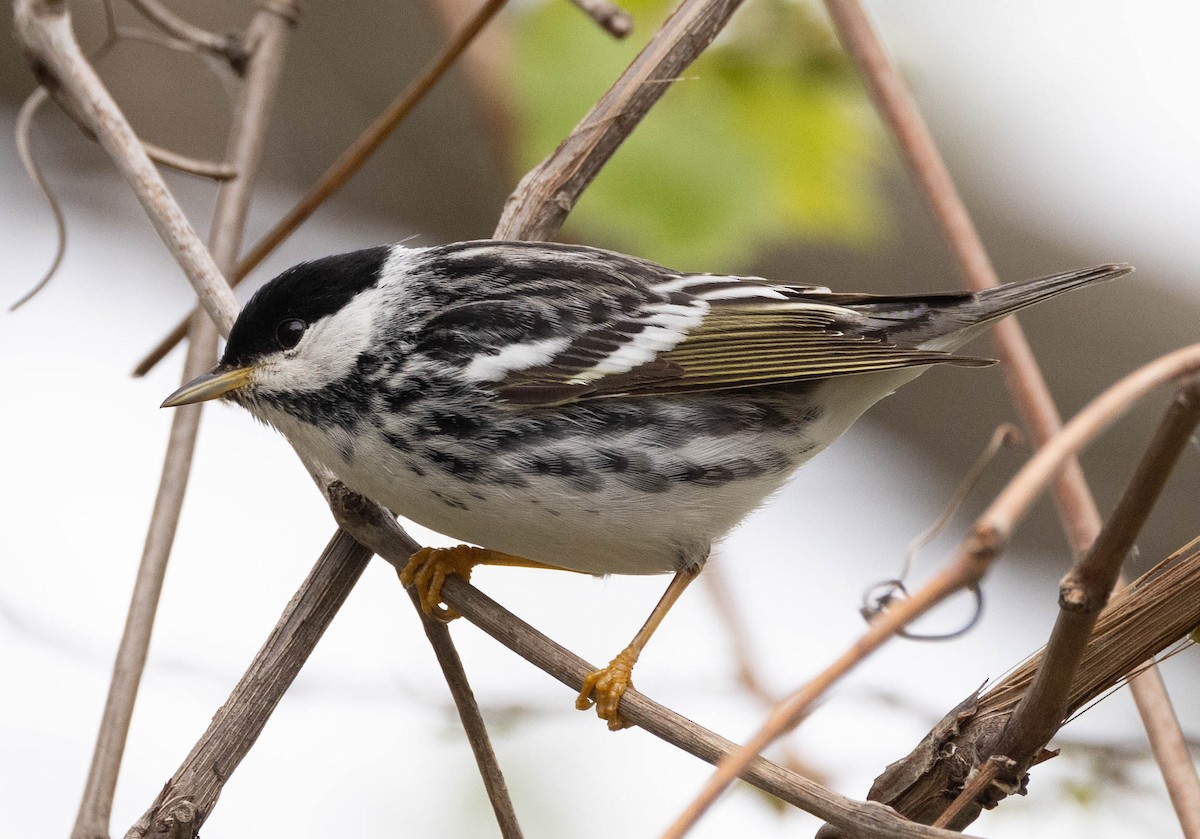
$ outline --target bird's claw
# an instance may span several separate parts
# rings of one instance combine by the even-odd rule
[[[480,549],[464,545],[450,548],[423,548],[412,555],[404,569],[399,573],[402,585],[415,587],[419,597],[422,610],[427,616],[446,622],[453,620],[461,616],[458,612],[442,604],[441,592],[446,576],[455,574],[468,581],[474,567],[482,562],[476,554]]]
[[[619,713],[619,704],[624,693],[632,684],[631,679],[632,669],[638,658],[638,654],[634,649],[626,648],[613,659],[607,667],[590,673],[584,678],[582,688],[576,702],[576,709],[585,711],[593,705],[592,693],[597,715],[606,721],[609,729],[615,731],[632,726]]]

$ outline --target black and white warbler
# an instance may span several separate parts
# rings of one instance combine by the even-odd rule
[[[479,562],[542,565],[596,574],[677,574],[634,643],[584,685],[580,708],[595,689],[598,713],[614,728],[623,725],[616,709],[638,654],[666,611],[702,566],[713,544],[877,401],[935,364],[983,366],[990,360],[950,354],[998,318],[1069,289],[1126,274],[1132,267],[1115,263],[970,293],[874,296],[744,277],[678,272],[638,258],[587,247],[487,240],[424,248],[381,246],[302,263],[259,289],[236,320],[219,366],[170,395],[166,407],[225,397],[281,431],[302,454],[328,468],[348,486],[403,516],[447,535],[486,547],[420,552],[407,573],[421,585],[426,611],[434,612],[446,569],[463,573]]]

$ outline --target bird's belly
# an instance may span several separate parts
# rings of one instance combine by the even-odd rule
[[[553,482],[519,485],[483,481],[466,482],[423,464],[415,464],[422,474],[415,474],[412,461],[393,452],[375,451],[370,459],[371,468],[361,469],[344,462],[334,470],[347,485],[382,504],[400,516],[448,536],[491,549],[560,567],[597,575],[670,573],[704,561],[712,544],[773,489],[748,487],[701,492],[687,486],[652,495],[608,481],[589,491]]]
[[[703,563],[712,545],[776,490],[801,465],[836,439],[868,407],[900,383],[893,374],[857,376],[828,381],[799,393],[747,397],[736,393],[692,395],[683,402],[648,406],[657,412],[653,423],[633,424],[618,404],[538,414],[526,434],[467,440],[429,433],[430,422],[414,416],[393,416],[387,428],[336,435],[286,417],[270,418],[299,450],[331,469],[346,485],[408,519],[456,539],[551,565],[596,574],[664,574]],[[577,425],[585,419],[590,423],[585,434]],[[837,387],[837,394],[822,393],[825,387]]]

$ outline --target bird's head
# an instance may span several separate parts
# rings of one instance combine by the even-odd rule
[[[224,397],[250,408],[264,402],[288,401],[288,397],[313,393],[342,378],[353,369],[359,355],[373,343],[377,313],[373,291],[378,285],[394,249],[382,246],[324,258],[294,266],[264,285],[248,302],[234,324],[219,365],[184,385],[164,400],[163,407],[175,407]]]

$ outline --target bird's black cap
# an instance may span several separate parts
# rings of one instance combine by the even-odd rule
[[[392,249],[386,245],[326,257],[293,266],[271,280],[255,293],[240,314],[232,328],[221,362],[223,366],[236,367],[246,366],[255,359],[279,349],[275,336],[278,324],[289,318],[298,318],[309,324],[340,309],[359,293],[378,284],[383,267]]]

